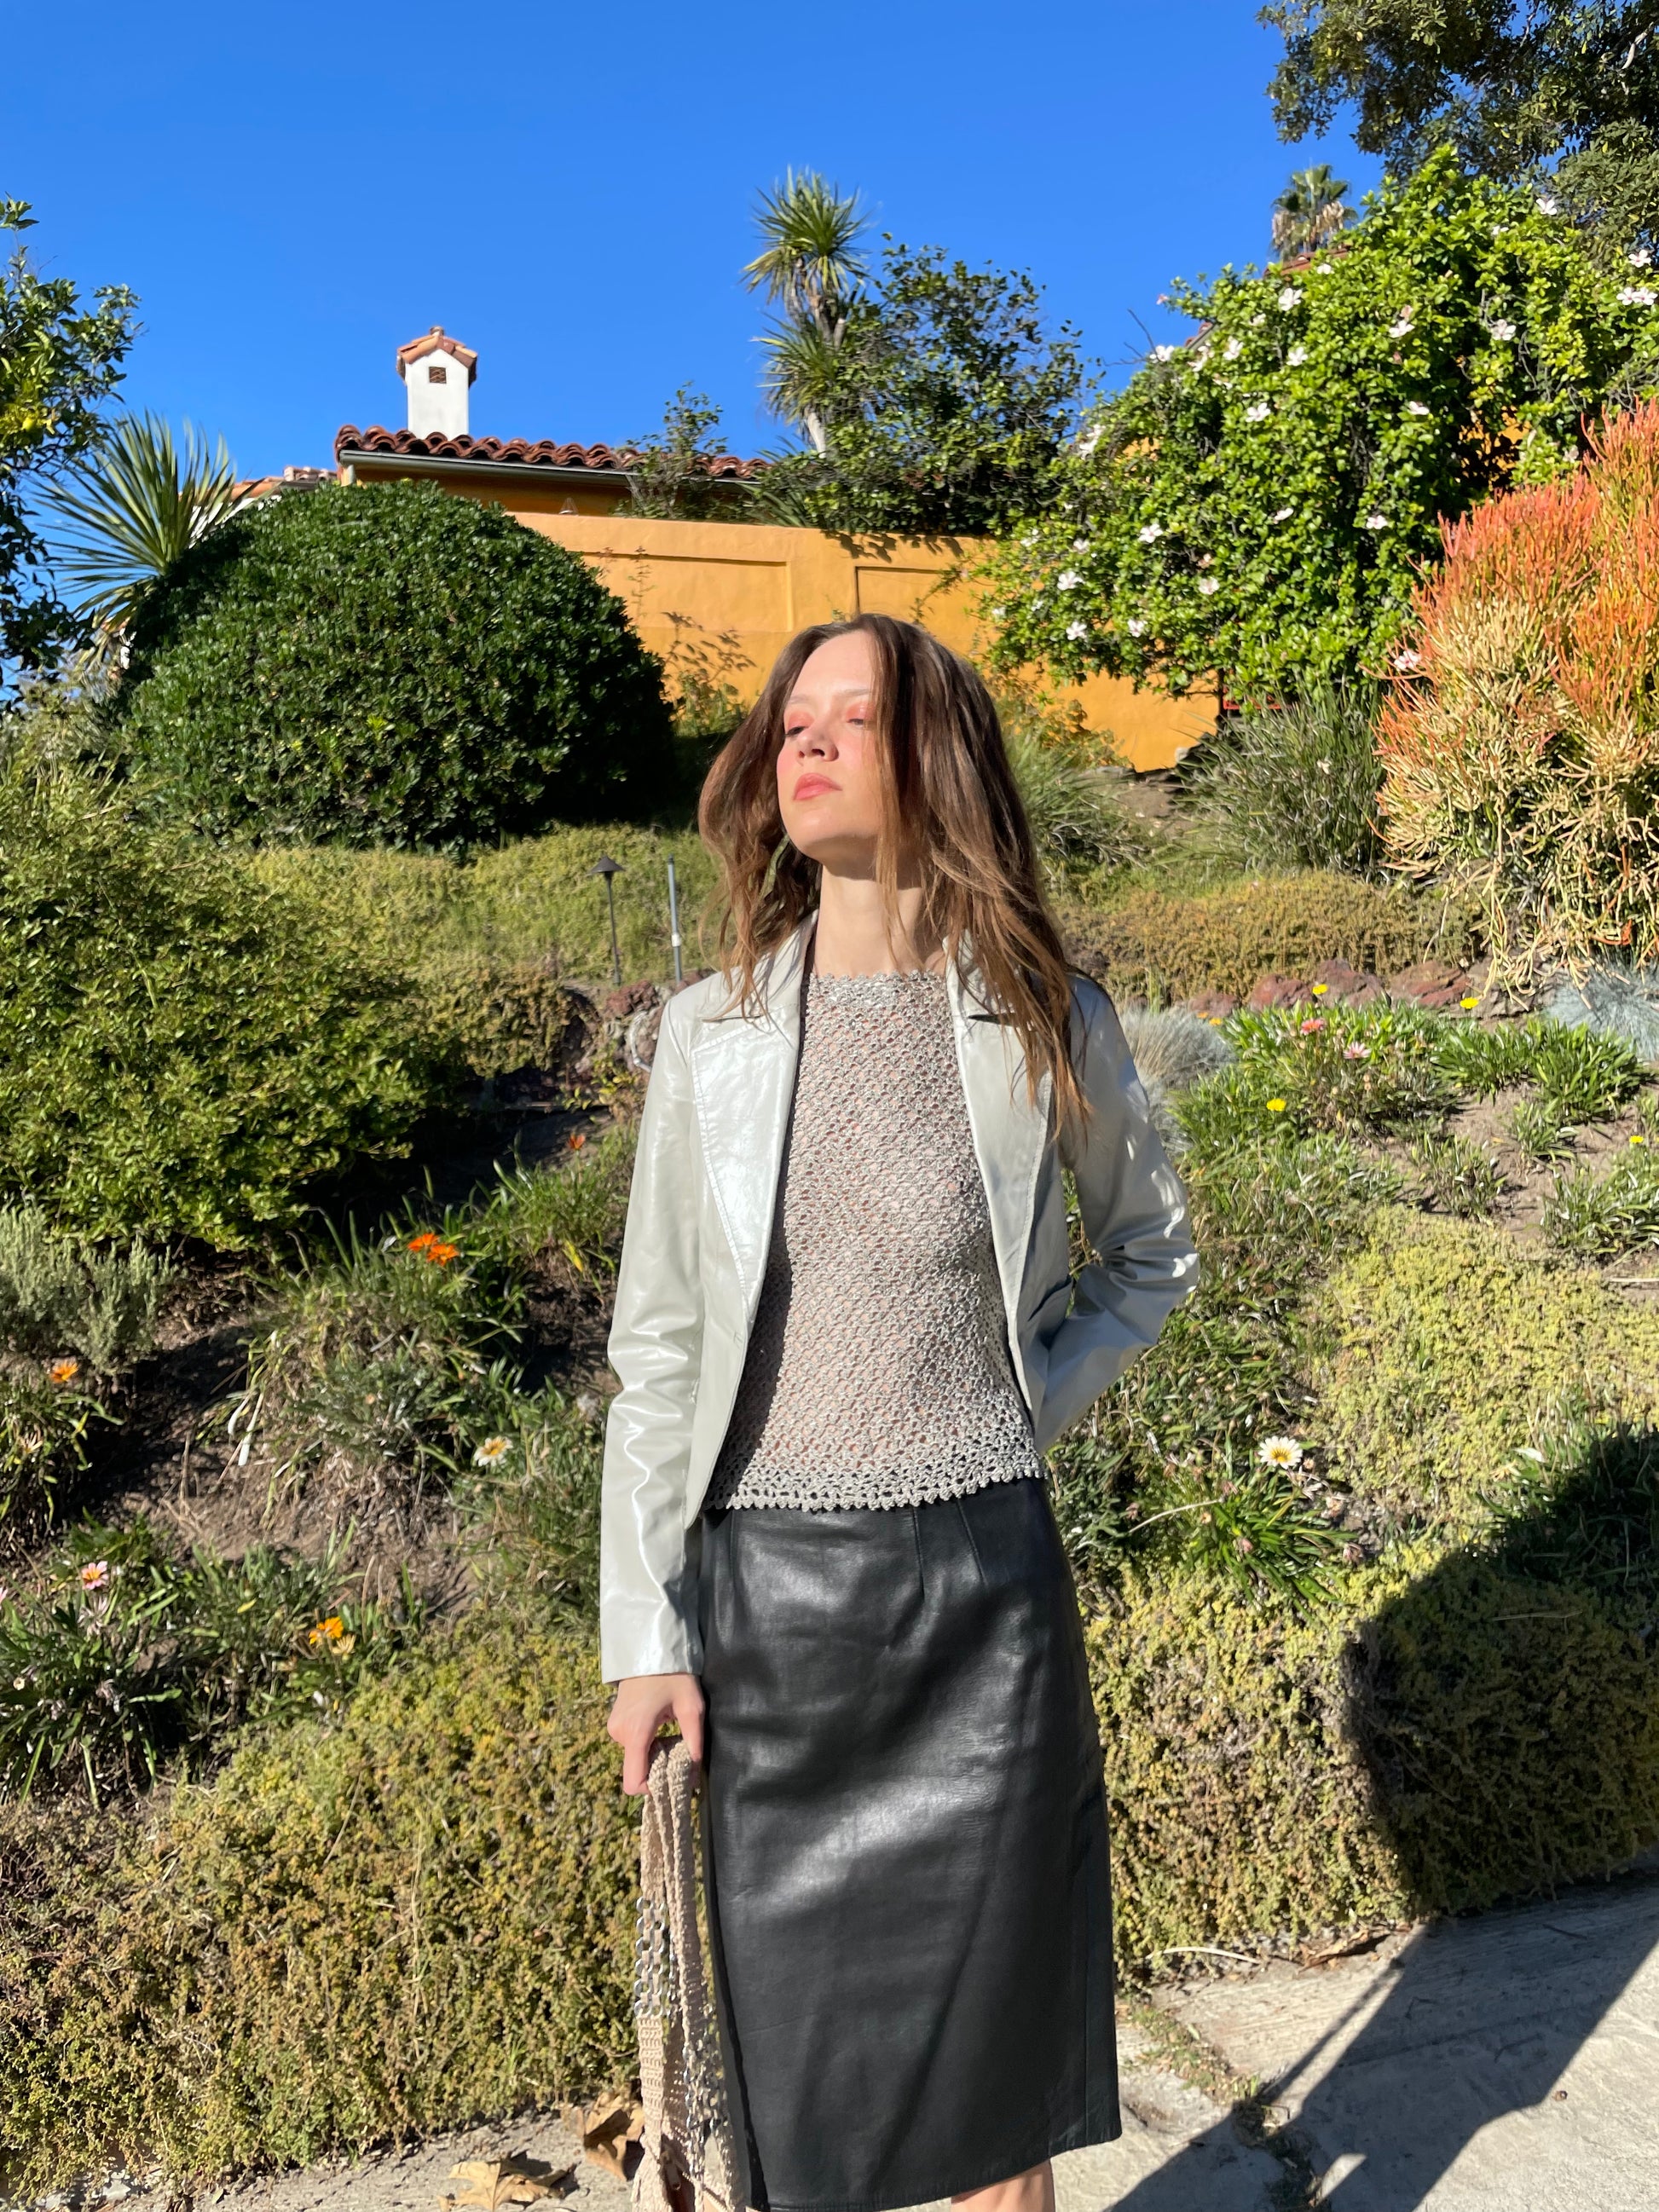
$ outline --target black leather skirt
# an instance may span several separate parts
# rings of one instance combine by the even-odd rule
[[[704,1833],[710,1924],[726,2066],[750,2204],[761,2212],[885,2212],[1001,2182],[1058,2153],[1118,2136],[1108,1840],[1101,1760],[1074,1588],[1042,1486],[1024,1479],[924,1508],[828,1511],[735,1508],[704,1516],[700,1602],[708,1716]]]

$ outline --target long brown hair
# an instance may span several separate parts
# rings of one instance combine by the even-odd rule
[[[868,637],[874,668],[869,727],[876,733],[884,823],[876,863],[883,899],[896,935],[899,866],[908,854],[918,862],[923,895],[918,939],[939,944],[959,967],[969,952],[1001,1018],[1014,1029],[1024,1053],[1031,1097],[1047,1072],[1060,1121],[1079,1121],[1087,1110],[1071,1059],[1072,978],[1055,925],[1047,906],[1030,827],[1009,762],[994,703],[977,672],[921,627],[881,615],[866,614],[800,631],[781,652],[755,706],[714,762],[702,792],[698,827],[722,867],[725,898],[720,935],[720,963],[742,1005],[755,1003],[757,964],[787,939],[817,902],[821,868],[787,841],[778,800],[776,771],[787,703],[806,660],[826,641],[856,630]]]

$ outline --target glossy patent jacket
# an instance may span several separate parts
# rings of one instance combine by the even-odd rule
[[[601,1638],[605,1678],[701,1669],[697,1624],[698,1515],[735,1402],[765,1272],[793,1095],[808,920],[761,969],[761,1011],[740,1012],[719,975],[677,994],[665,1006],[642,1119],[609,1349],[622,1388],[610,1407],[605,1459],[601,1546]],[[1073,991],[1073,1056],[1092,1110],[1084,1134],[1063,1145],[1055,1138],[1048,1077],[1031,1101],[1018,1039],[981,994],[975,975],[946,976],[963,1091],[988,1200],[1016,1377],[1045,1449],[1157,1339],[1166,1318],[1194,1289],[1198,1273],[1184,1191],[1165,1154],[1114,1008],[1105,991],[1079,977]],[[1097,1258],[1073,1278],[1061,1168],[1074,1171],[1085,1230]]]

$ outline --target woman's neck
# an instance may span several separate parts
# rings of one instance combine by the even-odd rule
[[[943,950],[936,944],[923,946],[916,940],[923,908],[921,885],[900,885],[896,926],[891,926],[873,876],[834,874],[826,867],[822,872],[819,905],[812,951],[813,971],[823,975],[860,975],[892,973],[941,967]]]

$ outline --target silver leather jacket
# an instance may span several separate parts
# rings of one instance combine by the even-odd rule
[[[601,1538],[601,1644],[605,1679],[701,1669],[697,1624],[698,1514],[730,1419],[761,1293],[793,1096],[808,920],[761,969],[762,1012],[743,1014],[718,974],[677,994],[665,1006],[643,1113],[608,1352],[622,1387],[608,1410]],[[1164,1150],[1113,1005],[1104,990],[1079,977],[1073,990],[1073,1056],[1092,1111],[1081,1139],[1062,1146],[1054,1133],[1048,1077],[1032,1103],[1017,1041],[980,994],[976,975],[950,970],[947,981],[964,1095],[987,1195],[1015,1375],[1044,1449],[1146,1351],[1198,1280],[1184,1190]],[[1085,1231],[1098,1258],[1073,1279],[1061,1166],[1073,1170]]]

